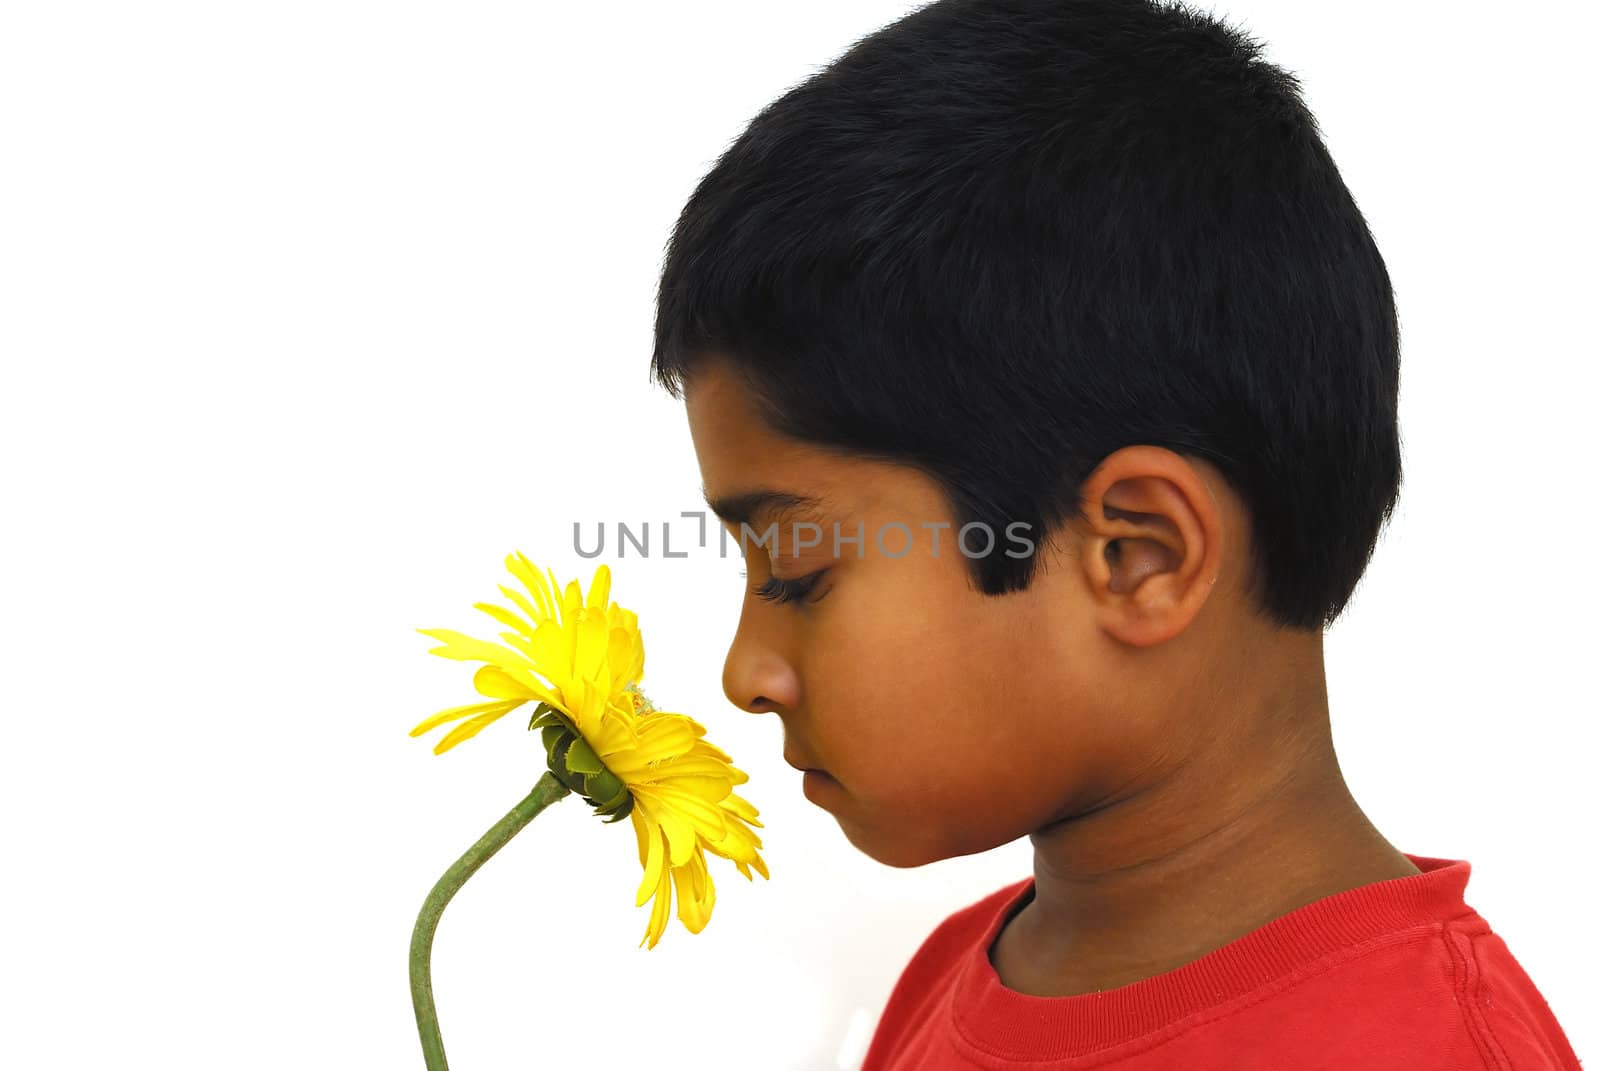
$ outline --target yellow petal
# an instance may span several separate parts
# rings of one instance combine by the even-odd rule
[[[736,868],[746,879],[753,882],[754,878],[751,871],[752,867],[761,874],[763,878],[770,880],[769,872],[765,863],[759,855],[754,855],[748,862],[735,856],[733,860]]]
[[[732,789],[728,778],[720,774],[708,776],[682,774],[669,766],[671,772],[669,777],[657,779],[656,783],[666,788],[689,794],[710,805],[714,805],[727,796]]]
[[[552,615],[559,623],[564,623],[567,619],[566,609],[563,603],[561,587],[552,570],[546,567],[545,575],[551,595]]]
[[[547,615],[542,613],[530,603],[525,595],[513,588],[503,584],[498,586],[501,592],[517,606],[534,626]]]
[[[643,794],[656,803],[657,813],[663,815],[663,824],[668,813],[678,816],[693,826],[696,832],[710,839],[720,838],[724,834],[727,813],[714,803],[707,802],[690,792],[680,790],[667,783],[657,784],[642,784],[633,789],[635,796]],[[676,858],[673,865],[683,865]]]
[[[514,699],[525,701],[536,696],[534,691],[521,681],[497,665],[483,665],[475,672],[473,681],[475,689],[481,694],[497,699]]]
[[[584,613],[573,629],[576,635],[575,657],[572,670],[575,675],[586,678],[595,678],[605,665],[609,646],[609,631],[604,620],[599,615]]]
[[[658,781],[682,776],[695,777],[721,777],[729,788],[736,782],[733,768],[711,758],[690,755],[676,757],[651,765],[652,755],[637,748],[617,756],[618,766],[611,767],[620,777],[624,775],[622,770],[641,775],[651,770],[650,777],[645,779]]]
[[[646,866],[648,859],[648,851],[652,829],[645,820],[644,812],[636,805],[630,811],[630,820],[636,835],[639,859],[641,866]]]
[[[506,559],[507,568],[522,582],[534,599],[539,613],[532,618],[535,622],[553,617],[555,613],[555,602],[544,578],[527,558],[520,551]]]
[[[605,563],[601,563],[596,570],[590,588],[586,604],[590,609],[603,610],[608,604],[611,585],[611,576],[609,568]]]
[[[570,677],[573,671],[576,635],[575,630],[565,628],[551,619],[539,623],[534,637],[530,642],[531,646],[530,655],[539,669],[554,680],[557,674]]]
[[[450,708],[439,712],[424,720],[411,730],[409,735],[413,737],[421,735],[443,723],[472,715],[494,710],[505,713],[519,705],[523,699],[510,702],[499,702],[472,704]]]
[[[474,603],[474,608],[488,614],[496,620],[514,629],[519,633],[530,638],[534,634],[535,626],[515,613],[495,604],[484,602]]]
[[[732,763],[732,758],[728,754],[702,738],[697,739],[690,753],[697,755],[703,755],[716,758],[725,763]]]
[[[648,812],[641,808],[638,800],[629,816],[634,819],[636,832],[641,846],[641,863],[645,869],[636,893],[636,906],[642,906],[659,888],[664,876],[667,851],[660,828],[648,816]]]
[[[431,649],[429,653],[456,660],[481,661],[493,664],[520,665],[526,668],[532,668],[532,663],[515,651],[493,643],[476,639],[452,630],[442,629],[427,630],[419,629],[421,633],[444,642],[445,646]]]
[[[569,581],[561,599],[562,620],[564,624],[570,624],[578,621],[579,613],[583,606],[581,587],[576,579]]]
[[[720,801],[720,805],[751,824],[759,827],[763,824],[756,820],[759,812],[755,807],[746,800],[736,794],[730,793]]]
[[[500,634],[507,644],[525,657],[542,672],[544,668],[533,640],[522,634],[513,632]]]
[[[643,796],[651,800],[651,814],[664,834],[669,850],[669,863],[672,867],[685,865],[692,854],[698,849],[699,841],[692,823],[686,816],[668,804],[658,804],[647,786],[642,786],[633,790],[636,807]]]
[[[726,835],[718,840],[706,840],[703,845],[704,849],[716,855],[738,862],[756,862],[759,866],[759,857],[758,850],[761,846],[761,840],[750,828],[735,821],[728,823]]]
[[[614,679],[622,681],[637,681],[642,673],[643,659],[642,642],[637,632],[613,626],[609,628],[609,647],[606,658]]]
[[[640,749],[654,761],[688,754],[694,745],[695,737],[691,728],[683,721],[681,715],[670,715],[656,714],[639,721]]]
[[[638,766],[635,757],[637,753],[636,740],[630,723],[608,707],[601,715],[599,721],[586,729],[585,736],[591,746],[613,772],[627,783],[631,777],[624,773],[622,769],[635,770]]]
[[[714,885],[702,855],[696,853],[687,866],[674,868],[672,875],[678,898],[678,917],[692,934],[701,932],[710,918],[714,902]]]
[[[461,742],[475,735],[485,727],[501,717],[508,711],[508,706],[507,710],[489,711],[472,718],[456,727],[436,744],[434,750],[435,754],[440,754]]]
[[[671,911],[671,881],[664,881],[655,898],[645,936],[651,950],[655,947],[664,931],[669,920]],[[642,939],[641,944],[646,943]]]

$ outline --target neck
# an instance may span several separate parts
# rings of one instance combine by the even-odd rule
[[[1209,743],[1189,753],[1179,767],[1129,795],[1035,832],[1034,897],[1004,931],[992,958],[1008,987],[1043,996],[1092,992],[1122,985],[1179,967],[1302,905],[1357,886],[1419,871],[1373,827],[1348,790],[1336,761],[1329,730],[1319,637],[1311,665],[1277,662],[1290,686],[1261,689],[1255,702],[1236,705],[1237,717],[1209,718]]]

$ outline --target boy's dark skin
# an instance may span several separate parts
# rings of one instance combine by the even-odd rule
[[[795,551],[791,518],[781,519],[777,552],[745,542],[750,590],[724,668],[724,691],[742,709],[780,714],[790,764],[824,768],[832,776],[816,797],[858,849],[888,865],[907,867],[987,850],[1028,834],[1034,845],[1036,894],[1004,927],[989,953],[1001,981],[1011,990],[1048,998],[1110,989],[1177,968],[1300,906],[1347,889],[1419,872],[1365,817],[1342,778],[1330,739],[1321,632],[1278,629],[1257,611],[1243,588],[1251,532],[1243,505],[1211,464],[1161,448],[1132,445],[1106,457],[1080,488],[1088,517],[1039,542],[1040,566],[1026,592],[982,595],[954,543],[955,517],[938,485],[917,469],[842,454],[780,437],[760,420],[754,394],[729,363],[712,353],[687,378],[683,397],[708,501],[764,487],[824,498],[821,546]],[[799,577],[828,569],[807,600],[777,605],[753,594],[767,576]],[[832,545],[832,522],[850,537],[863,525],[865,548]],[[883,553],[873,534],[893,520],[913,529],[910,551],[898,530],[886,529]],[[946,521],[936,557],[927,523]],[[758,534],[774,519],[764,514],[750,523]]]

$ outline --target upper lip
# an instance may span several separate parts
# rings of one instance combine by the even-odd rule
[[[794,768],[801,771],[818,770],[822,769],[814,764],[798,760],[785,751],[783,758],[786,762]]]

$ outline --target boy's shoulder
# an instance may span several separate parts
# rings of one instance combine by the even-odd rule
[[[1579,1068],[1579,1061],[1547,1001],[1500,935],[1476,912],[1446,928],[1442,934],[1450,960],[1450,975],[1457,988],[1462,1011],[1477,1042],[1483,1048],[1484,1066],[1491,1068]]]
[[[1013,991],[1001,983],[988,952],[1006,921],[1032,897],[1032,878],[1015,881],[951,913],[929,934],[900,975],[887,1002],[861,1071],[1010,1066],[1036,1060],[1092,1061],[1095,1067],[1141,1069],[1224,1066],[1235,1068],[1404,1066],[1420,1069],[1579,1069],[1577,1058],[1545,1000],[1504,942],[1462,897],[1471,867],[1465,861],[1409,855],[1421,873],[1351,889],[1298,908],[1182,967],[1113,990],[1062,997],[1039,997]]]

